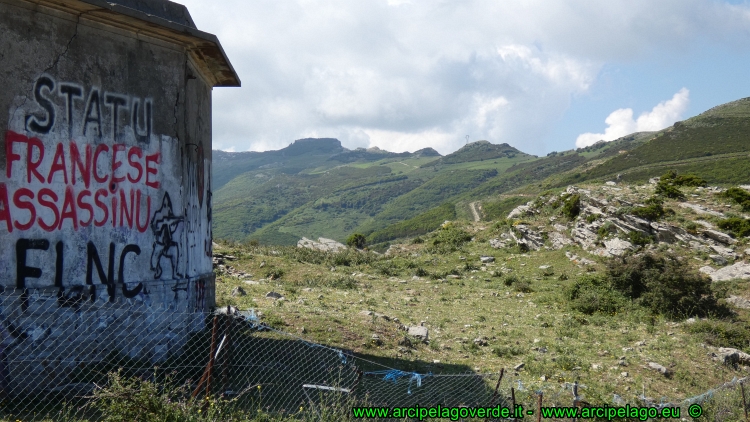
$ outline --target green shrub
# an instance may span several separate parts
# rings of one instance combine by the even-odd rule
[[[690,333],[699,335],[704,343],[717,347],[731,347],[747,351],[750,350],[750,330],[747,326],[747,323],[742,321],[726,321],[711,319],[697,321],[684,327]]]
[[[452,224],[448,224],[440,229],[432,240],[432,244],[428,249],[429,252],[442,254],[456,251],[467,242],[469,242],[472,238],[471,234],[457,227]]]
[[[661,198],[653,196],[646,201],[646,206],[642,207],[635,207],[630,210],[630,213],[635,216],[641,218],[651,221],[656,221],[668,214],[673,214],[673,211],[663,207],[663,201]]]
[[[750,192],[744,189],[736,187],[732,187],[725,192],[724,191],[723,196],[733,200],[742,206],[743,211],[750,211]]]
[[[562,214],[570,219],[575,219],[579,215],[581,210],[580,203],[580,194],[573,194],[564,199],[563,204],[562,210]]]
[[[347,246],[352,247],[359,249],[364,249],[366,246],[366,237],[362,234],[358,233],[354,233],[349,236],[346,241]]]
[[[653,240],[651,236],[646,235],[640,232],[632,231],[628,235],[629,241],[635,245],[640,246],[644,246],[648,244],[652,243]]]
[[[278,268],[269,268],[265,273],[265,277],[271,280],[276,280],[282,278],[285,273],[284,269]]]
[[[597,220],[600,216],[597,214],[591,214],[586,217],[586,222],[590,224]]]
[[[501,346],[497,347],[492,350],[493,354],[501,358],[510,357],[521,355],[525,353],[525,351],[521,346],[516,346],[510,345],[512,346]]]
[[[736,217],[729,218],[719,221],[718,226],[722,229],[730,232],[737,237],[745,237],[750,236],[750,220],[745,219]]]
[[[718,303],[712,288],[710,279],[704,275],[693,270],[673,256],[662,256],[651,254],[643,254],[610,261],[606,273],[611,286],[626,297],[656,314],[661,314],[671,318],[683,318],[688,316],[729,315],[728,309]]]
[[[706,180],[697,176],[698,175],[690,174],[678,175],[675,170],[670,170],[662,176],[660,180],[671,184],[675,186],[706,187],[708,184]]]
[[[511,274],[504,278],[503,283],[504,285],[509,287],[519,281],[518,277],[514,275]]]
[[[680,186],[679,181],[677,178],[676,171],[671,170],[663,175],[660,179],[656,186],[655,190],[655,194],[659,196],[668,198],[677,199],[684,199],[685,195],[681,192],[677,186]]]
[[[515,291],[525,293],[529,293],[533,292],[533,290],[530,283],[526,280],[522,279],[513,284],[513,287]]]
[[[426,277],[430,275],[428,271],[427,271],[421,267],[418,267],[415,272],[415,275],[419,277]]]
[[[606,278],[599,276],[584,276],[569,287],[567,294],[571,307],[575,310],[590,315],[597,313],[611,314],[615,314],[627,306],[628,300],[619,292],[613,289],[611,284]]]

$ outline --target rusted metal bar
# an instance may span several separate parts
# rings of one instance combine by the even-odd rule
[[[743,382],[740,382],[743,405],[743,408],[745,417],[745,421],[748,422],[750,421],[750,419],[748,419],[748,412],[747,408],[745,391]]]
[[[504,375],[504,368],[501,368],[498,381],[497,382],[489,407],[492,407],[494,404],[498,394],[498,390],[502,379]]]
[[[214,315],[212,329],[212,334],[210,350],[209,361],[203,374],[191,396],[194,398],[197,397],[201,390],[204,383],[206,384],[206,396],[210,395],[211,373],[213,369],[213,365],[215,357],[216,347],[217,327],[218,317]]]
[[[216,355],[216,343],[218,327],[218,316],[214,316],[213,322],[210,355],[209,361],[207,367],[207,371],[206,392],[206,396],[210,396],[211,392],[211,388],[213,373],[213,369],[215,361]]]
[[[544,392],[540,391],[538,396],[537,409],[537,422],[541,422],[542,418],[542,414],[541,412],[543,397],[543,393]]]
[[[225,323],[225,333],[224,333],[226,341],[225,350],[222,361],[222,387],[221,394],[223,395],[226,393],[229,376],[229,364],[231,360],[231,332],[233,323],[233,319],[231,315],[231,310],[230,306],[227,306],[227,313]]]

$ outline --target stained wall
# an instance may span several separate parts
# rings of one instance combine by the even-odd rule
[[[214,305],[214,277],[212,273],[211,192],[211,96],[213,81],[199,61],[183,45],[94,18],[79,10],[52,7],[38,2],[0,1],[0,117],[4,126],[0,147],[0,322],[0,356],[11,362],[26,360],[32,362],[10,370],[9,387],[26,387],[22,378],[38,372],[52,384],[64,384],[74,362],[101,358],[114,351],[155,362],[180,351],[190,333],[202,328],[204,313]],[[149,7],[167,6],[183,14],[181,25],[193,26],[186,9],[172,2],[146,1]]]

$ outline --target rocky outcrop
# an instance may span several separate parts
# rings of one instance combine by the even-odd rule
[[[334,240],[320,237],[317,242],[304,237],[297,242],[297,247],[301,247],[318,250],[332,252],[337,252],[348,248],[343,244]]]
[[[597,250],[597,254],[601,256],[622,256],[627,252],[633,249],[633,244],[627,241],[617,238],[613,238],[604,240],[604,248]]]
[[[712,267],[702,267],[699,271],[709,275],[713,281],[724,281],[736,279],[750,279],[750,264],[739,262],[733,265],[724,267],[715,271]]]
[[[514,226],[514,230],[510,231],[510,235],[519,246],[527,250],[539,250],[544,244],[544,239],[540,234],[536,233],[527,225],[521,224]]]
[[[534,214],[534,210],[532,210],[531,202],[527,204],[519,206],[514,209],[508,214],[507,219],[512,219],[521,218],[525,216],[532,215]]]

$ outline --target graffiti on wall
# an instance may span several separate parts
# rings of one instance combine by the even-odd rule
[[[211,272],[211,264],[204,251],[210,244],[210,181],[202,149],[182,159],[178,139],[155,133],[154,116],[156,100],[152,96],[109,91],[96,86],[86,87],[78,83],[56,81],[52,76],[43,75],[36,80],[29,99],[21,110],[11,110],[8,127],[4,135],[4,147],[0,153],[0,174],[0,239],[16,247],[0,251],[0,269],[15,277],[15,287],[24,290],[53,286],[59,289],[58,300],[59,306],[77,306],[85,300],[114,302],[119,295],[127,299],[148,297],[147,282],[151,280],[177,280],[175,286],[184,278],[201,276]],[[200,245],[202,258],[196,259],[195,246]]]

